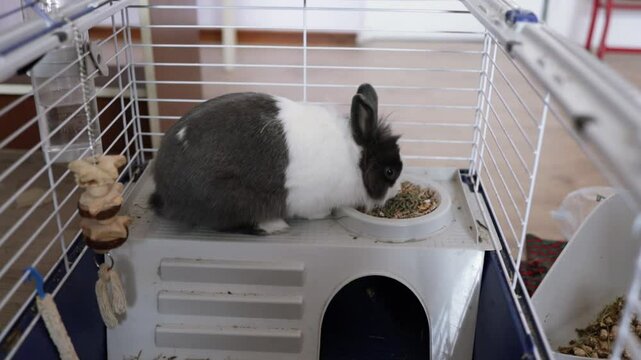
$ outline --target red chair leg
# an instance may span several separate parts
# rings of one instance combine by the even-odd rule
[[[593,1],[591,18],[589,27],[587,39],[585,44],[585,48],[590,52],[592,40],[596,23],[596,19],[598,14],[598,12],[600,5],[600,0],[595,0]]]
[[[602,59],[604,57],[606,50],[606,41],[612,14],[613,0],[606,0],[605,9],[605,20],[604,27],[598,49],[597,54],[598,58]]]

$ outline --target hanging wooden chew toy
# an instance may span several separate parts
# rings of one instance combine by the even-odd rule
[[[123,201],[122,194],[124,185],[116,181],[118,177],[118,169],[126,164],[126,157],[119,155],[103,155],[96,157],[76,160],[69,163],[69,169],[74,173],[77,184],[85,190],[80,197],[78,204],[78,208],[81,219],[80,223],[84,241],[96,254],[106,254],[105,259],[110,259],[112,264],[102,263],[99,267],[99,277],[96,287],[96,295],[101,314],[106,326],[113,329],[118,323],[118,315],[126,314],[126,301],[123,287],[118,274],[114,268],[114,262],[111,256],[110,251],[120,246],[127,240],[130,217],[117,215]]]
[[[80,223],[87,245],[99,254],[103,254],[123,244],[127,237],[127,226],[130,221],[128,217],[117,215],[123,201],[122,192],[124,188],[123,184],[117,182],[118,171],[126,162],[126,158],[121,155],[105,155],[86,159],[75,160],[69,163],[69,168],[74,174],[79,187],[86,189],[80,197],[78,204],[79,213],[82,218]]]
[[[85,159],[80,159],[70,162],[68,166],[75,176],[76,181],[80,188],[85,189],[78,202],[78,208],[81,219],[80,224],[84,240],[88,247],[92,248],[96,254],[106,254],[105,259],[111,259],[110,266],[105,262],[99,265],[99,277],[95,288],[99,309],[105,325],[110,328],[117,326],[119,322],[118,315],[123,316],[126,312],[126,300],[124,290],[111,255],[110,251],[120,246],[127,240],[130,217],[117,215],[123,200],[122,193],[124,188],[123,184],[117,182],[119,171],[127,162],[126,158],[121,155],[97,155],[95,135],[92,130],[92,121],[98,121],[98,116],[92,113],[90,105],[91,89],[87,80],[87,68],[84,58],[86,47],[82,34],[72,21],[64,19],[69,23],[73,30],[80,75],[85,116],[87,121],[87,132],[91,156]]]

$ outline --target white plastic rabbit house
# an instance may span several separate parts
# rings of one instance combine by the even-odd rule
[[[451,216],[443,227],[433,229],[426,241],[416,238],[399,242],[371,237],[348,231],[335,219],[293,221],[287,233],[268,236],[258,242],[251,236],[214,233],[206,229],[186,232],[176,225],[156,217],[147,210],[133,211],[138,223],[130,231],[130,238],[141,239],[123,247],[115,257],[117,263],[133,270],[128,277],[127,291],[136,297],[125,321],[109,334],[110,353],[116,358],[133,354],[140,349],[153,349],[160,354],[174,348],[173,356],[196,356],[244,354],[262,359],[313,358],[318,356],[323,320],[332,309],[337,294],[372,277],[397,281],[414,294],[427,324],[425,339],[431,338],[431,357],[471,357],[477,304],[485,249],[490,249],[489,241],[478,243],[474,235],[472,215],[481,216],[479,208],[470,208],[471,199],[454,171],[415,172],[439,183],[452,197]],[[386,293],[389,288],[384,282],[370,281],[362,293],[369,291],[370,301],[377,303],[386,302],[391,306],[404,304],[402,293]],[[144,209],[154,184],[146,178],[145,184],[133,197],[133,209]],[[141,333],[139,324],[157,322],[149,331]],[[149,306],[141,299],[157,298],[157,306]],[[349,311],[355,313],[366,304],[355,303]],[[408,305],[399,315],[415,316]],[[217,319],[215,328],[210,326],[212,317]]]
[[[71,341],[80,359],[539,359],[551,358],[550,346],[540,328],[519,272],[546,122],[551,118],[576,127],[578,137],[612,160],[614,150],[594,136],[589,124],[605,125],[605,132],[621,132],[619,122],[597,122],[604,117],[628,121],[641,106],[622,94],[633,93],[622,80],[554,34],[531,13],[503,0],[430,1],[302,0],[273,1],[188,0],[87,0],[79,1],[22,2],[1,15],[0,74],[9,96],[0,106],[0,121],[12,125],[0,132],[0,215],[0,304],[0,359],[54,359],[59,356],[33,304],[37,295],[23,270],[31,265],[45,276],[44,290],[53,294]],[[189,228],[156,217],[147,203],[154,187],[151,165],[164,132],[189,109],[204,100],[230,92],[259,91],[332,108],[346,114],[358,84],[369,82],[378,90],[379,109],[399,135],[404,168],[402,178],[434,188],[441,204],[431,215],[411,220],[376,220],[349,208],[337,209],[328,219],[291,220],[288,232],[260,237]],[[126,243],[102,258],[83,245],[76,202],[80,192],[65,162],[99,152],[124,155],[128,161],[119,174],[125,190],[121,212],[132,218]],[[113,260],[127,294],[127,311],[115,327],[106,330],[95,302],[96,263]],[[595,90],[603,85],[613,89],[606,94]],[[634,181],[625,184],[638,195]],[[618,171],[626,162],[612,162]]]

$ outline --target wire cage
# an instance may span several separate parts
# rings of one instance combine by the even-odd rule
[[[93,256],[81,240],[76,204],[80,191],[66,165],[69,160],[101,153],[126,155],[128,162],[121,175],[126,197],[138,186],[140,177],[153,158],[164,132],[191,107],[209,98],[235,91],[259,91],[333,108],[347,115],[350,98],[360,83],[373,83],[381,98],[380,110],[399,134],[403,160],[406,166],[459,169],[483,212],[477,240],[492,243],[512,301],[527,334],[531,337],[537,359],[552,356],[517,269],[524,256],[524,244],[547,121],[560,121],[610,174],[613,181],[631,191],[631,207],[639,203],[638,165],[640,100],[626,83],[555,35],[532,14],[506,1],[474,0],[347,1],[293,0],[273,2],[253,1],[85,0],[54,9],[40,7],[45,2],[22,1],[0,16],[0,76],[3,80],[0,113],[0,334],[2,358],[15,357],[40,319],[33,307],[35,292],[23,269],[32,266],[44,274],[48,290],[57,296],[82,261]],[[629,300],[628,315],[638,306],[637,293],[641,271],[637,271]],[[55,61],[38,76],[39,66],[54,54],[66,53],[67,61]],[[603,140],[605,134],[629,140],[625,132],[636,134],[636,139],[620,142]],[[637,347],[631,337],[621,336],[628,346]]]

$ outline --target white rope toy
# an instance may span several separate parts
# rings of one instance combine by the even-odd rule
[[[105,262],[99,265],[98,278],[95,288],[96,296],[100,312],[106,327],[113,328],[119,324],[117,315],[124,315],[126,312],[126,299],[124,290],[118,273]],[[111,255],[106,255],[111,259]],[[112,264],[113,267],[113,259]]]
[[[29,277],[35,281],[37,293],[36,298],[36,305],[48,331],[49,335],[57,349],[59,353],[61,360],[79,360],[74,347],[63,323],[59,312],[55,303],[52,295],[44,292],[43,284],[43,280],[41,276],[35,268],[31,267],[27,270]]]

